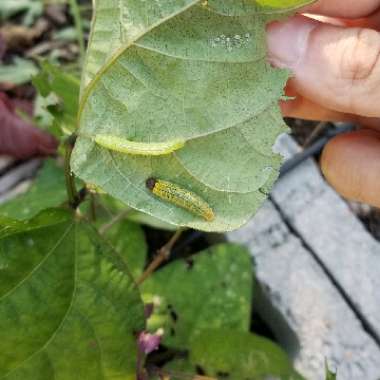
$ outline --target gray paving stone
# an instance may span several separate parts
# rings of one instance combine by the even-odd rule
[[[0,154],[0,172],[2,172],[12,165],[15,161],[16,160],[11,157],[7,156],[1,156]]]
[[[29,179],[23,181],[19,183],[14,187],[10,190],[5,193],[0,195],[0,204],[8,201],[24,193],[29,189],[33,182],[33,181]]]
[[[32,159],[21,164],[10,170],[0,177],[0,193],[1,195],[11,190],[12,188],[25,179],[33,177],[36,171],[41,163],[41,159]]]
[[[318,166],[310,159],[295,170],[289,173],[278,181],[272,192],[272,198],[294,230],[303,239],[343,290],[380,342],[380,243],[374,239],[351,210],[346,202],[327,184],[321,175]],[[291,155],[298,151],[298,145],[288,136],[283,136],[278,146],[281,152]]]
[[[308,250],[296,236],[291,233],[272,203],[268,201],[251,221],[241,229],[227,234],[228,240],[248,245],[256,264],[256,270],[262,294],[259,307],[265,318],[271,324],[279,339],[294,357],[296,367],[308,380],[324,380],[324,358],[339,368],[339,380],[380,380],[380,348],[372,338],[364,331],[360,322]]]

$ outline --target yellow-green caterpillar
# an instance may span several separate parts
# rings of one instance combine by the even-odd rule
[[[146,186],[153,194],[162,199],[187,210],[194,214],[199,216],[210,222],[215,219],[214,213],[210,206],[201,197],[194,193],[179,186],[179,185],[166,181],[153,178],[149,178],[146,182]]]
[[[174,140],[166,142],[152,143],[138,142],[132,141],[115,136],[108,135],[102,134],[97,134],[94,139],[95,143],[107,149],[115,151],[122,153],[135,155],[156,156],[169,154],[181,148],[185,145],[185,142],[180,140]]]
[[[256,0],[257,3],[262,6],[267,6],[275,8],[285,9],[286,8],[304,5],[312,2],[312,0],[262,0]]]

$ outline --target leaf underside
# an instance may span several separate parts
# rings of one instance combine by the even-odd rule
[[[225,231],[235,229],[246,222],[266,198],[266,192],[276,178],[282,159],[271,150],[278,135],[285,130],[277,104],[288,76],[286,71],[274,69],[266,62],[265,25],[272,17],[270,8],[258,6],[253,0],[230,1],[170,0],[143,1],[135,0],[97,0],[89,47],[83,75],[79,116],[80,125],[79,136],[72,159],[72,168],[77,175],[87,182],[93,183],[130,206],[172,224],[210,231]],[[173,182],[195,192],[207,201],[213,209],[216,216],[214,222],[206,222],[188,212],[154,197],[145,187],[145,180],[152,176]],[[170,155],[158,157],[145,157],[121,154],[97,146],[93,141],[95,134],[106,134],[143,142],[186,141],[186,146]]]

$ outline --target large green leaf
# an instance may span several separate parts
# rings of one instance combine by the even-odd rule
[[[43,210],[50,207],[57,207],[67,200],[67,194],[66,190],[63,170],[56,161],[52,159],[47,159],[40,170],[33,184],[27,192],[1,205],[0,206],[0,215],[19,220],[23,220],[31,218]]]
[[[277,136],[285,130],[277,104],[288,76],[286,71],[273,69],[266,61],[265,25],[270,16],[259,14],[263,10],[251,0],[251,7],[241,6],[235,17],[221,12],[226,6],[222,0],[206,2],[199,0],[158,0],[151,2],[132,0],[111,1],[97,0],[88,53],[82,79],[82,93],[79,111],[80,130],[72,161],[73,171],[85,181],[95,184],[132,207],[172,224],[211,231],[224,231],[234,229],[245,223],[261,204],[268,187],[277,175],[281,160],[271,149]],[[199,194],[209,203],[216,215],[215,221],[206,222],[186,211],[155,197],[146,189],[145,180],[152,176],[174,182]],[[178,139],[186,141],[185,147],[170,155],[159,157],[142,157],[111,152],[96,145],[92,139],[99,133],[118,136],[136,141],[157,142]],[[227,1],[227,9],[235,6]]]
[[[135,333],[143,328],[143,306],[133,282],[128,274],[124,263],[98,236],[92,228],[85,224],[73,221],[71,215],[59,210],[51,210],[42,213],[32,220],[23,222],[14,222],[12,226],[3,226],[0,244],[0,345],[0,379],[13,380],[73,380],[136,379],[136,352]]]
[[[190,261],[175,261],[149,278],[142,286],[142,290],[144,301],[153,303],[155,307],[153,316],[149,319],[149,327],[153,330],[164,328],[164,343],[172,347],[187,348],[192,336],[202,329],[207,328],[231,328],[243,331],[249,331],[252,291],[252,266],[249,255],[246,249],[236,245],[224,244],[213,247],[194,256]]]
[[[127,220],[122,220],[107,231],[105,236],[127,264],[134,278],[136,278],[141,275],[145,265],[148,249],[143,229],[137,224]]]
[[[241,332],[228,329],[212,329],[199,332],[196,337],[192,340],[190,348],[190,359],[194,366],[202,368],[208,376],[219,378],[224,378],[230,380],[265,380],[272,376],[284,380],[302,380],[302,377],[293,370],[291,363],[286,354],[274,343],[266,339],[247,332]]]

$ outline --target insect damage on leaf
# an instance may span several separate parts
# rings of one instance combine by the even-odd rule
[[[158,180],[154,178],[149,178],[146,182],[146,186],[153,194],[160,198],[176,205],[187,210],[196,215],[200,216],[206,220],[210,222],[214,220],[215,216],[213,211],[209,205],[200,197],[196,194],[177,185],[168,181]]]
[[[101,134],[95,135],[94,141],[99,145],[107,149],[115,151],[126,154],[139,155],[152,156],[156,156],[169,154],[181,148],[185,145],[185,142],[180,140],[175,140],[166,142],[156,143],[148,143],[132,141],[116,136],[107,135]]]

